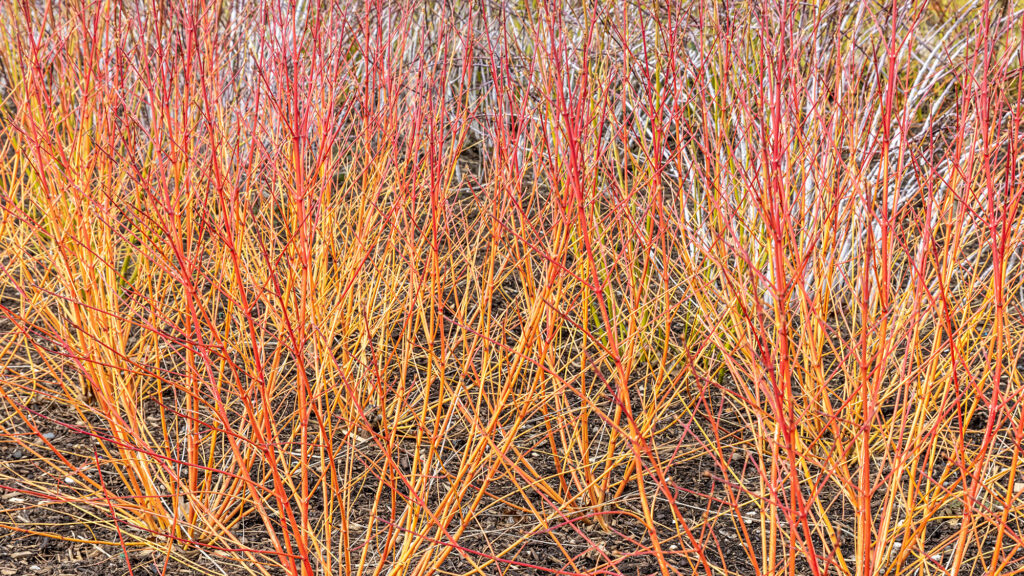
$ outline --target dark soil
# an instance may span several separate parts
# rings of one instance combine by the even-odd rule
[[[38,481],[51,475],[50,471],[42,467],[25,448],[11,441],[9,437],[0,437],[0,524],[7,527],[17,526],[16,530],[0,530],[0,576],[28,575],[51,576],[96,576],[119,575],[154,576],[161,574],[180,576],[215,574],[234,576],[248,573],[232,563],[211,561],[196,551],[185,551],[175,548],[173,558],[162,552],[136,545],[111,545],[119,542],[118,527],[109,517],[91,518],[74,506],[35,496],[18,479]],[[66,455],[79,454],[94,440],[61,424],[73,424],[77,415],[68,413],[60,404],[31,403],[27,407],[47,415],[47,420],[37,424],[39,428],[56,450]],[[42,440],[29,443],[41,451],[49,449]],[[117,484],[113,477],[106,477],[105,482]]]
[[[0,440],[0,523],[18,529],[0,531],[0,576],[35,574],[46,576],[143,574],[191,575],[210,574],[240,575],[250,573],[244,566],[219,560],[204,552],[173,546],[172,555],[137,545],[119,546],[119,527],[107,517],[96,517],[97,509],[86,511],[32,494],[32,487],[18,479],[30,479],[35,485],[51,475],[30,452],[33,448],[43,453],[53,454],[42,439],[13,441],[22,430],[9,430]],[[471,570],[494,555],[503,558],[483,570],[484,574],[574,572],[601,572],[613,574],[660,574],[656,559],[650,552],[650,535],[640,522],[622,510],[609,510],[607,532],[592,518],[567,518],[553,522],[547,529],[540,527],[509,476],[498,476],[486,489],[487,496],[476,518],[442,566],[443,572],[456,574]],[[43,416],[36,425],[56,450],[74,461],[75,455],[91,453],[96,440],[75,430],[79,415],[67,411],[61,404],[36,401],[25,406]],[[675,482],[688,487],[690,492],[678,491],[678,501],[692,506],[694,524],[699,523],[707,503],[691,493],[711,489],[707,463],[687,462],[674,465],[670,471]],[[653,514],[664,530],[658,537],[669,564],[684,575],[692,572],[686,542],[671,539],[672,513],[664,498],[660,496]],[[712,563],[743,568],[747,561],[738,547],[728,545],[735,535],[721,529],[719,549],[705,551]],[[555,473],[552,461],[525,445],[519,447],[540,476]],[[352,516],[372,522],[370,507],[375,494],[360,494],[353,502],[365,511]],[[258,550],[271,548],[265,536],[254,531],[245,543]],[[538,510],[552,509],[542,496],[532,491],[529,503]],[[630,508],[638,502],[634,481],[621,499]],[[109,490],[120,492],[115,475],[104,476]],[[359,457],[376,461],[372,448],[367,448]],[[516,541],[528,535],[526,543],[510,548]]]

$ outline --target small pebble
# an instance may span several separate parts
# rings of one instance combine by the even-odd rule
[[[42,435],[42,437],[46,440],[53,440],[55,437],[55,433],[51,432],[47,432]]]
[[[65,483],[70,485],[75,483],[75,481],[73,478],[69,477],[65,477],[64,480]]]

